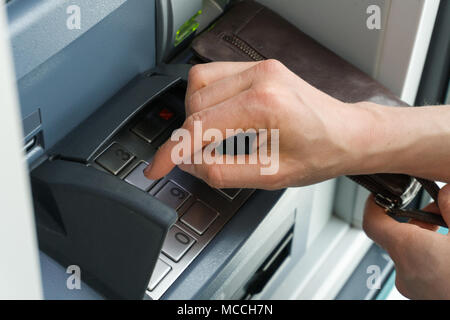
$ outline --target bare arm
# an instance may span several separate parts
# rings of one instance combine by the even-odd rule
[[[264,166],[260,161],[256,164],[225,164],[189,163],[185,161],[178,163],[180,168],[204,180],[213,187],[252,187],[270,189],[311,184],[341,175],[377,173],[403,173],[441,181],[450,181],[450,108],[444,106],[429,108],[401,108],[385,107],[370,103],[346,104],[331,97],[313,87],[294,74],[277,61],[269,60],[263,62],[249,63],[218,62],[195,66],[191,71],[186,98],[186,121],[182,127],[194,137],[194,122],[201,122],[203,131],[214,128],[226,136],[226,129],[279,129],[279,148],[271,151],[274,159],[278,160],[278,169],[273,175],[262,175],[260,169]],[[153,179],[162,177],[175,166],[172,152],[180,141],[168,141],[159,150],[146,174]],[[207,141],[195,146],[192,137],[190,150],[183,154],[184,160],[189,159],[206,147]]]
[[[360,139],[358,149],[363,151],[365,159],[356,170],[362,173],[374,173],[378,172],[401,173],[439,181],[450,182],[450,106],[418,107],[399,108],[385,107],[369,103],[358,103],[360,107],[366,108],[371,115],[370,119],[369,132]]]
[[[260,175],[260,169],[264,164],[190,164],[185,161],[179,164],[180,168],[204,180],[213,187],[253,187],[269,189],[310,184],[341,175],[380,173],[401,173],[436,180],[450,182],[450,106],[415,108],[397,108],[381,106],[365,102],[354,104],[343,103],[312,87],[276,61],[268,61],[257,63],[213,63],[195,67],[191,71],[186,99],[186,120],[182,128],[194,135],[196,121],[203,123],[203,129],[216,129],[223,134],[227,128],[279,129],[279,149],[270,153],[277,153],[280,169],[272,175]],[[409,224],[401,224],[386,215],[383,209],[376,205],[371,196],[367,203],[364,224],[364,229],[368,235],[388,251],[395,263],[397,272],[396,284],[401,292],[411,298],[450,298],[450,238],[434,232],[438,227],[411,220]],[[145,174],[151,179],[160,178],[169,172],[175,165],[171,155],[178,142],[169,140],[159,150]],[[440,210],[433,203],[426,209],[441,215],[450,226],[450,187],[446,186],[439,194]],[[196,154],[202,153],[207,143],[190,144],[188,149],[182,152],[184,160],[190,159]]]

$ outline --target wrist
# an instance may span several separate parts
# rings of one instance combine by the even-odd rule
[[[351,116],[344,122],[345,130],[349,132],[346,143],[347,145],[347,160],[346,175],[370,174],[384,172],[392,172],[396,171],[392,157],[395,153],[396,141],[396,119],[395,112],[396,108],[382,106],[369,102],[361,102],[348,105]]]
[[[352,175],[382,173],[389,173],[406,174],[434,180],[450,181],[450,128],[447,123],[450,116],[450,108],[444,106],[438,107],[395,107],[383,106],[368,102],[362,102],[353,104],[347,104],[341,113],[343,117],[338,121],[338,137],[343,143],[345,152],[341,153],[344,165],[338,168],[336,172],[343,175]]]
[[[414,175],[421,175],[420,170],[423,170],[424,166],[432,153],[426,151],[436,140],[439,135],[428,120],[430,119],[429,108],[397,107],[379,105],[369,102],[361,102],[351,105],[359,110],[359,120],[361,124],[354,132],[353,156],[355,160],[353,164],[353,174],[394,173]]]

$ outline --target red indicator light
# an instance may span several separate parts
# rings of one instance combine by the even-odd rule
[[[159,113],[159,117],[167,121],[171,119],[174,115],[174,112],[171,111],[166,108],[163,108]]]

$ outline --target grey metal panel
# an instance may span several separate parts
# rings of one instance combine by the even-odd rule
[[[154,97],[158,95],[164,90],[179,80],[178,77],[161,75],[147,76],[144,74],[136,78],[99,108],[81,124],[71,132],[54,147],[52,153],[74,158],[81,158],[86,159],[93,154],[110,135],[112,135],[118,130],[132,117]]]
[[[85,33],[124,3],[127,0],[111,0],[105,1],[93,0],[22,0],[12,2],[8,7],[11,40],[12,44],[17,78],[19,79],[31,71]],[[81,28],[72,30],[66,27],[66,22],[70,15],[66,13],[67,8],[72,5],[79,5],[81,16]]]
[[[38,130],[40,129],[41,121],[40,111],[38,108],[36,111],[26,117],[23,118],[23,130],[25,138],[27,138],[27,136],[30,136]]]
[[[85,274],[81,273],[81,288],[70,290],[67,286],[67,281],[71,274],[72,273],[66,273],[66,269],[60,264],[46,254],[41,251],[39,255],[41,267],[43,289],[44,299],[53,300],[97,300],[105,298],[83,281],[84,275]]]
[[[138,74],[153,67],[155,63],[155,0],[71,1],[37,1],[23,0],[10,3],[8,8],[17,74],[22,116],[26,117],[40,108],[45,148],[50,148],[85,119],[117,91]],[[81,6],[82,30],[67,30],[65,23],[68,16],[65,10],[69,2]]]

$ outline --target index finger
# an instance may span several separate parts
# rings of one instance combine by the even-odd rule
[[[183,130],[176,140],[171,139],[165,142],[159,149],[155,155],[151,164],[144,172],[149,179],[157,179],[165,175],[170,172],[176,164],[172,158],[172,151],[176,146],[180,144],[179,138],[187,139],[187,142],[183,141],[182,143],[187,143],[189,147],[187,149],[181,148],[183,152],[182,159],[189,159],[204,147],[213,141],[203,141],[203,132],[209,129],[213,129],[222,135],[222,140],[227,139],[229,134],[228,129],[243,129],[241,130],[265,128],[265,115],[263,111],[257,112],[254,111],[258,106],[256,101],[250,99],[252,94],[250,90],[247,90],[234,97],[215,106],[201,111],[189,116],[180,129]],[[243,114],[252,114],[252,117],[244,117]]]

